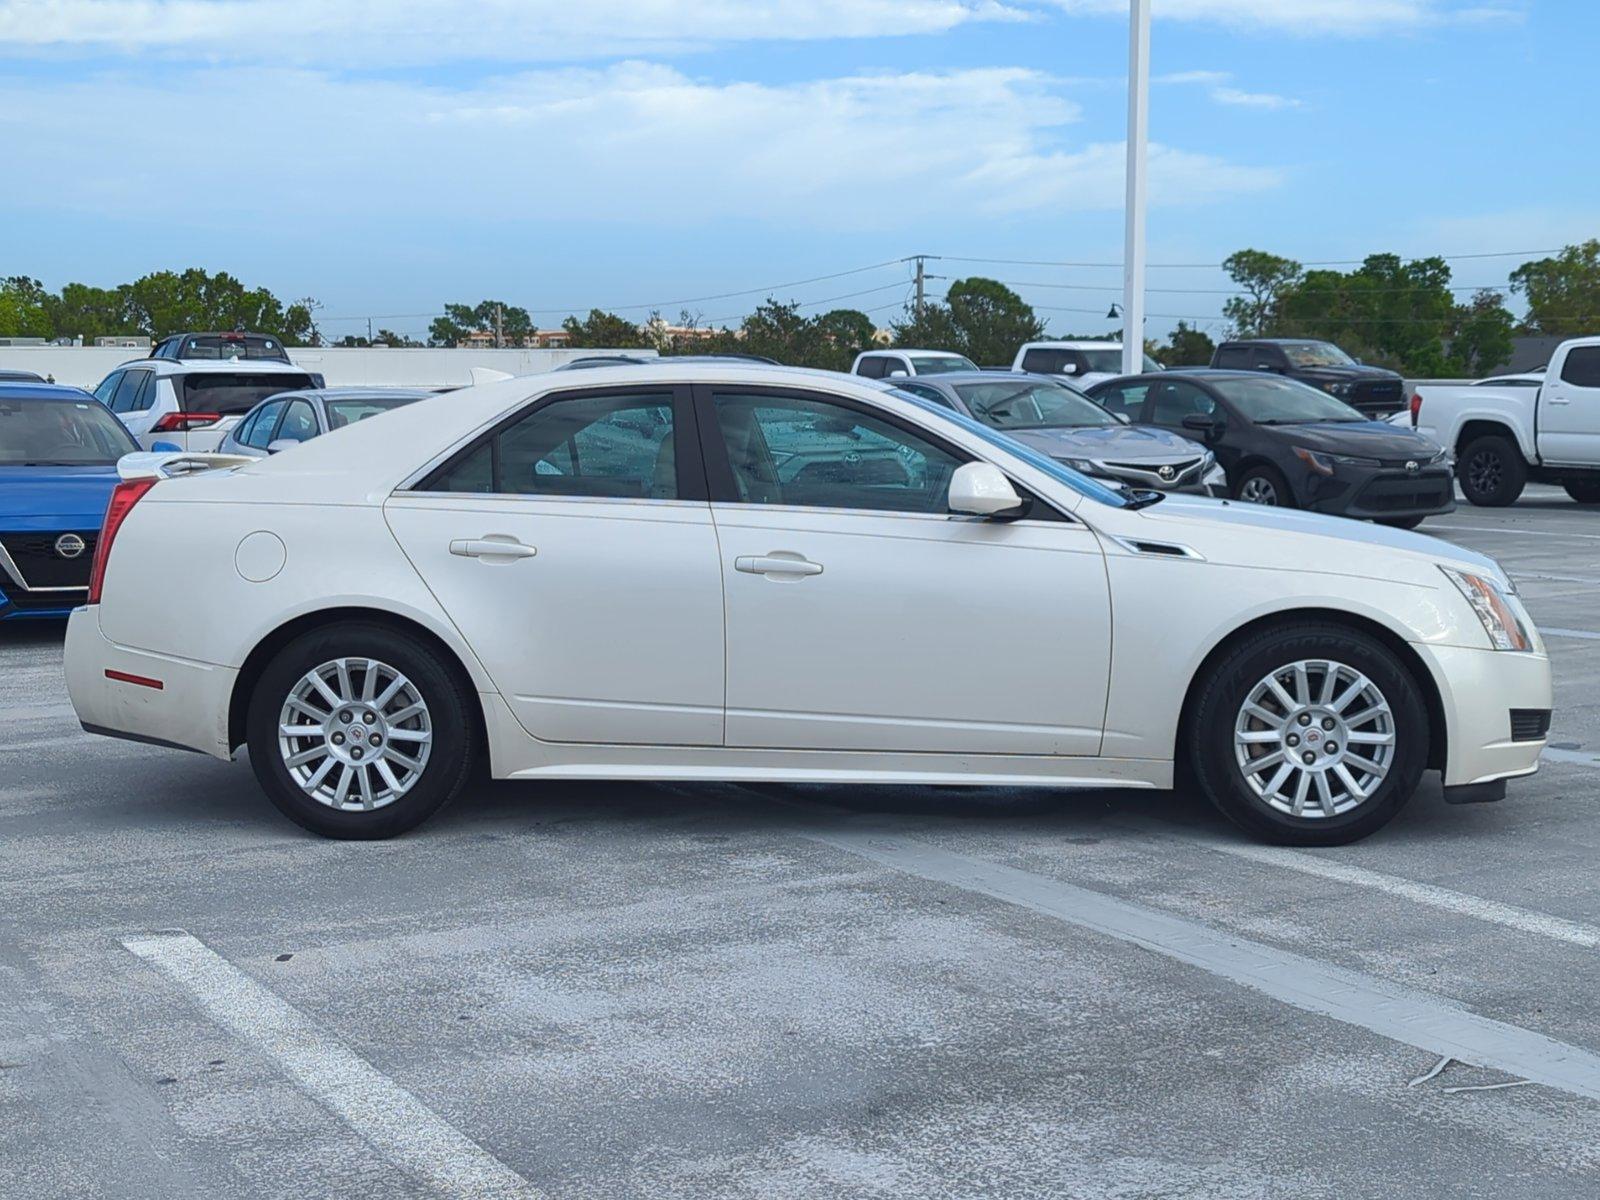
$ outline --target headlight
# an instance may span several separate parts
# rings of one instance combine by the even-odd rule
[[[1375,467],[1382,465],[1379,459],[1326,453],[1302,447],[1294,447],[1294,453],[1314,471],[1325,476],[1332,476],[1336,465]]]
[[[1508,601],[1505,590],[1499,582],[1490,578],[1440,565],[1441,571],[1452,581],[1474,610],[1496,650],[1527,651],[1533,648],[1532,639],[1527,629]]]
[[[1094,474],[1096,470],[1096,465],[1092,460],[1064,458],[1058,460],[1070,468],[1085,474]]]

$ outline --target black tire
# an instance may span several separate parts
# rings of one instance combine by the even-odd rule
[[[1234,483],[1232,491],[1233,498],[1241,501],[1290,508],[1298,507],[1294,495],[1282,473],[1270,465],[1260,464],[1244,470]],[[1258,498],[1262,492],[1270,494],[1274,499]]]
[[[1197,682],[1186,717],[1184,754],[1199,790],[1229,819],[1259,839],[1281,844],[1307,846],[1347,844],[1368,836],[1389,822],[1414,793],[1429,756],[1429,724],[1423,697],[1407,666],[1384,644],[1361,632],[1334,624],[1308,622],[1272,627],[1240,640],[1209,668],[1207,677]],[[1297,816],[1273,806],[1248,783],[1237,753],[1254,753],[1253,746],[1235,750],[1235,725],[1251,692],[1270,674],[1307,660],[1336,662],[1361,673],[1379,690],[1390,708],[1394,745],[1387,771],[1370,795],[1335,815],[1320,815]],[[1302,750],[1286,751],[1279,743],[1277,753],[1303,753],[1313,737],[1327,740],[1315,721],[1303,729],[1296,718],[1284,722],[1284,730],[1295,733]],[[1325,772],[1332,789],[1348,800],[1348,789],[1330,772]],[[1308,692],[1320,690],[1319,676],[1311,676]],[[1308,783],[1308,802],[1318,794]]]
[[[1408,530],[1413,530],[1421,526],[1426,518],[1425,516],[1412,516],[1408,517],[1382,518],[1376,519],[1376,523],[1390,527]]]
[[[1585,479],[1569,479],[1562,484],[1563,488],[1574,501],[1583,504],[1595,504],[1600,503],[1600,479]]]
[[[332,839],[363,840],[390,838],[415,828],[461,791],[473,769],[478,745],[475,702],[464,679],[427,644],[377,623],[353,621],[313,630],[292,641],[277,654],[256,682],[247,718],[247,739],[253,770],[270,801],[288,818],[308,830]],[[401,794],[368,810],[337,808],[310,795],[292,775],[280,750],[279,721],[291,691],[317,666],[351,658],[373,661],[404,675],[424,705],[433,738],[416,776]],[[414,716],[395,725],[396,730],[422,723]],[[330,779],[354,764],[344,763],[331,768]],[[314,745],[319,738],[292,741],[291,746]],[[368,781],[383,786],[375,771],[367,774]],[[320,700],[331,716],[337,710]],[[416,754],[414,741],[406,752]]]
[[[1466,499],[1475,506],[1502,507],[1514,503],[1520,496],[1527,482],[1528,466],[1519,449],[1509,438],[1495,433],[1476,437],[1462,449],[1457,462],[1457,480]]]

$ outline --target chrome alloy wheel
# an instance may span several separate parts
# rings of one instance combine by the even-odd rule
[[[1277,669],[1254,686],[1241,706],[1234,725],[1234,757],[1248,787],[1272,808],[1294,817],[1327,818],[1345,814],[1372,797],[1393,765],[1396,745],[1396,721],[1389,704],[1376,684],[1354,668],[1329,660],[1302,660]]]
[[[331,660],[308,671],[291,689],[279,714],[278,745],[284,766],[301,790],[318,802],[339,811],[373,811],[402,798],[421,777],[432,747],[433,733],[429,709],[415,685],[396,668],[374,660],[354,657]]]
[[[1263,476],[1257,475],[1247,480],[1241,489],[1239,499],[1243,501],[1271,506],[1279,506],[1279,498],[1275,487],[1271,481]]]

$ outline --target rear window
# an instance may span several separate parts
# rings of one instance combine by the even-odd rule
[[[413,396],[370,396],[366,397],[349,397],[326,400],[325,405],[330,431],[415,402],[421,397]]]
[[[175,377],[182,411],[231,415],[246,413],[263,399],[282,392],[308,390],[316,386],[310,375],[296,373],[251,374],[218,372],[202,372]]]
[[[177,349],[177,357],[181,359],[209,359],[226,360],[230,359],[290,362],[287,352],[277,339],[258,335],[194,335],[183,338]]]

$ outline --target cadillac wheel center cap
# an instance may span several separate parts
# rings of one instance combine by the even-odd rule
[[[66,559],[75,559],[81,556],[87,547],[83,538],[74,533],[65,533],[58,537],[54,544],[55,551],[59,557]]]

